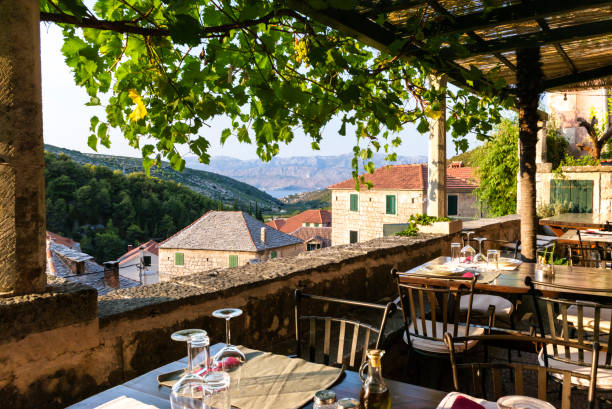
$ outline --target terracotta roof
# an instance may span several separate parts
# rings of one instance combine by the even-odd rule
[[[290,234],[306,242],[317,239],[323,243],[323,247],[327,247],[331,245],[332,227],[301,227]]]
[[[149,240],[148,242],[136,246],[131,250],[127,252],[121,256],[117,259],[120,265],[132,260],[138,256],[140,247],[144,247],[144,251],[148,252],[157,256],[158,254],[158,245],[160,244],[153,240]]]
[[[425,190],[427,187],[427,164],[406,164],[404,165],[393,165],[381,167],[375,170],[373,174],[365,174],[365,180],[373,184],[372,190]],[[473,168],[469,167],[447,167],[446,184],[448,190],[474,190],[478,185],[478,180],[473,174]],[[355,182],[352,178],[345,181],[329,186],[329,189],[355,189]],[[365,184],[361,186],[365,189]]]
[[[184,249],[194,249],[238,251],[248,251],[252,252],[281,247],[301,243],[300,239],[281,232],[263,223],[244,212],[238,211],[209,211],[194,222],[171,237],[160,243],[159,248]],[[266,228],[266,243],[261,241],[261,227]]]
[[[331,212],[326,210],[317,209],[315,210],[307,210],[289,218],[283,219],[276,219],[269,222],[267,224],[272,227],[285,233],[291,234],[305,223],[331,224],[332,220],[332,216]]]
[[[71,248],[75,247],[78,243],[73,240],[69,238],[64,237],[52,232],[48,231],[46,231],[46,236],[47,240],[53,240],[54,242],[55,243],[60,244],[69,248]]]

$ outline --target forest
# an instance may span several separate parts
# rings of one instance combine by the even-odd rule
[[[143,173],[133,173],[126,175],[119,171],[100,166],[80,165],[67,156],[45,152],[46,169],[45,174],[46,188],[47,230],[73,239],[81,243],[82,250],[95,257],[98,262],[113,260],[126,252],[128,244],[136,245],[150,239],[163,240],[187,225],[209,210],[223,209],[222,204],[193,191],[175,182],[146,177]]]

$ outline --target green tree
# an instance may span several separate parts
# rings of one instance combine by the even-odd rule
[[[496,128],[490,140],[485,143],[480,157],[476,159],[480,184],[476,191],[476,195],[491,215],[496,216],[511,214],[516,212],[517,200],[518,149],[518,126],[516,120],[504,118]]]
[[[169,215],[165,214],[162,218],[159,225],[158,231],[158,235],[164,238],[170,237],[170,236],[176,232],[176,228],[174,223],[172,219]]]
[[[438,56],[441,42],[453,52],[465,52],[466,37],[460,34],[447,34],[442,38],[426,33],[434,29],[417,18],[406,23],[414,33],[390,45],[388,53],[380,53],[296,11],[291,2],[270,0],[204,0],[182,1],[134,0],[98,0],[94,2],[41,0],[41,20],[61,24],[64,36],[63,53],[77,83],[85,88],[90,97],[89,105],[105,105],[105,118],[92,117],[88,144],[95,150],[99,144],[110,146],[109,129],[118,127],[130,144],[141,148],[146,170],[165,156],[175,169],[184,169],[185,163],[177,148],[184,143],[204,164],[209,162],[210,131],[203,137],[199,131],[217,117],[229,117],[231,125],[218,133],[222,144],[231,136],[241,142],[255,144],[260,158],[267,161],[279,152],[280,144],[292,142],[296,129],[302,129],[311,139],[313,149],[319,149],[323,129],[335,117],[341,122],[338,132],[343,137],[350,131],[355,137],[353,175],[357,178],[360,160],[368,171],[373,171],[373,151],[384,151],[390,161],[397,156],[392,152],[401,142],[398,132],[408,123],[414,123],[421,134],[429,131],[428,119],[441,115],[441,99],[448,99],[448,128],[458,147],[467,148],[466,134],[473,133],[484,139],[500,117],[500,106],[511,104],[511,99],[496,96],[505,83],[494,70],[484,73],[473,67],[469,70],[458,68],[468,85],[486,84],[488,91],[477,97],[466,90],[430,90],[428,76],[441,68]],[[334,7],[352,9],[353,1],[333,1]],[[380,15],[372,24],[384,26],[388,12]],[[408,47],[419,49],[419,55],[399,54]],[[312,7],[325,7],[327,1],[308,1]]]
[[[99,233],[95,233],[93,240],[93,247],[90,254],[95,257],[95,259],[102,263],[102,262],[116,260],[116,258],[127,251],[127,243],[115,233],[110,231]]]
[[[137,224],[132,224],[127,228],[125,236],[126,241],[131,244],[137,245],[145,241],[145,235],[143,230]]]

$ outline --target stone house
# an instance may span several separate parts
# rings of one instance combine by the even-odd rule
[[[330,210],[314,209],[310,209],[288,218],[281,218],[272,220],[266,223],[268,225],[280,231],[294,236],[300,239],[304,242],[304,250],[308,251],[331,246],[331,236],[332,214]]]
[[[331,246],[332,227],[310,227],[302,226],[290,234],[304,241],[304,251],[310,251]]]
[[[141,273],[139,270],[141,262],[140,258],[141,254],[140,251],[142,248],[142,270],[142,284],[152,284],[159,281],[158,272],[159,274],[158,249],[159,243],[153,240],[151,240],[136,247],[128,246],[128,251],[117,259],[119,263],[119,274],[124,277],[140,282],[141,278]]]
[[[217,268],[237,267],[246,264],[274,258],[295,255],[303,250],[303,244],[302,240],[279,231],[265,224],[242,211],[209,211],[191,224],[159,244],[159,281],[167,281],[172,277],[193,274]]]
[[[374,184],[370,190],[364,183],[358,192],[355,188],[355,181],[351,179],[330,186],[333,218],[332,235],[332,246],[364,241],[383,236],[383,228],[385,224],[407,223],[411,215],[426,213],[428,172],[426,164],[389,165],[376,169],[374,173],[365,175],[365,180]],[[448,216],[471,218],[479,216],[479,211],[474,190],[479,184],[473,173],[473,169],[454,162],[447,169],[446,184]]]

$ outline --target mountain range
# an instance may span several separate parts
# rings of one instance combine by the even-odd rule
[[[298,193],[324,189],[333,184],[351,178],[353,153],[331,156],[319,156],[307,157],[303,156],[287,157],[277,157],[266,163],[257,159],[249,160],[242,160],[225,156],[214,156],[209,165],[199,163],[195,156],[189,156],[185,158],[188,167],[217,173],[231,177],[270,193],[273,197],[283,197]],[[413,156],[398,156],[396,164],[412,163],[427,163],[427,156],[419,155]],[[375,154],[373,160],[377,167],[385,165],[384,154]]]
[[[256,202],[261,209],[278,210],[281,206],[281,202],[266,193],[248,184],[229,177],[203,170],[192,169],[187,167],[181,172],[176,171],[166,162],[162,162],[161,167],[154,167],[151,171],[151,175],[161,179],[174,181],[183,185],[214,200],[220,200],[225,203],[232,205],[236,202],[244,208],[248,208],[250,203],[254,207]],[[104,166],[114,170],[119,170],[125,174],[144,171],[141,158],[96,154],[91,154],[45,144],[45,150],[55,154],[64,154],[70,156],[76,163]]]

